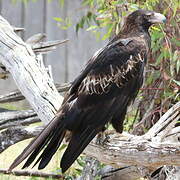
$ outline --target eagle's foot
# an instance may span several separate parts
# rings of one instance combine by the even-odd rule
[[[109,142],[110,136],[109,135],[114,133],[116,131],[111,130],[107,130],[102,132],[101,132],[97,135],[97,139],[96,143],[103,146],[104,145]]]

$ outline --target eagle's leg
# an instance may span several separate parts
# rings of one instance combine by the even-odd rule
[[[103,130],[99,133],[98,134],[96,139],[96,143],[103,146],[105,143],[109,142],[110,136],[108,135],[113,134],[116,132],[113,130],[105,130],[105,128],[103,128]]]

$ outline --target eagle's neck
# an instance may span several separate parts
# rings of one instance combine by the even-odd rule
[[[131,24],[127,24],[123,26],[121,30],[118,34],[116,38],[118,39],[120,38],[133,37],[131,38],[138,37],[144,39],[144,41],[145,41],[148,48],[149,50],[151,45],[151,40],[149,32],[147,27],[141,26],[142,25]]]
[[[120,33],[120,34],[124,35],[128,34],[129,35],[136,35],[141,34],[139,35],[144,34],[145,34],[149,35],[148,28],[149,30],[149,26],[136,24],[131,23],[128,23],[124,24]]]

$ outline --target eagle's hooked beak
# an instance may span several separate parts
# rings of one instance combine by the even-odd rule
[[[159,13],[155,13],[154,11],[153,16],[151,16],[150,21],[152,24],[159,23],[165,23],[166,21],[166,17],[163,15]]]

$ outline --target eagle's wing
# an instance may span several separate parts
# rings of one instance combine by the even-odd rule
[[[128,84],[131,79],[136,78],[140,74],[143,69],[147,56],[147,52],[146,48],[143,43],[138,42],[134,39],[127,38],[129,39],[121,39],[114,42],[99,50],[92,58],[89,62],[85,69],[72,84],[69,95],[75,94],[78,96],[82,94],[87,95],[101,95],[105,94],[112,93],[112,88],[123,88]]]

